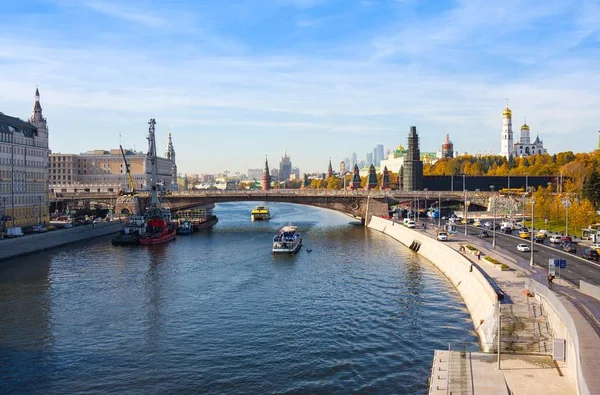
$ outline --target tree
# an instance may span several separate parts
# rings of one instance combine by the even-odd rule
[[[341,189],[343,185],[343,180],[335,176],[330,176],[332,177],[328,177],[326,181],[327,189],[332,190],[337,190]]]
[[[594,208],[597,209],[600,207],[600,175],[595,168],[591,173],[585,180],[583,184],[582,193],[582,197],[590,201]]]

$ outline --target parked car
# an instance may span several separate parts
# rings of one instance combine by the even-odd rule
[[[36,225],[32,226],[32,232],[40,233],[47,232],[48,230],[47,228],[41,225]]]
[[[414,229],[416,226],[415,222],[411,220],[410,220],[405,223],[407,224],[405,224],[407,228],[409,228]]]
[[[93,221],[93,223],[99,223],[103,221],[102,218],[95,218]]]
[[[526,244],[518,244],[517,246],[517,250],[521,252],[527,252],[531,251],[529,246]]]
[[[446,241],[448,240],[448,236],[446,232],[438,232],[436,238],[439,241]]]
[[[590,248],[594,249],[595,250],[600,252],[600,244],[596,243],[594,244],[592,244]]]
[[[483,223],[484,227],[491,229],[493,225],[492,222],[488,221],[487,221]]]
[[[539,231],[536,236],[545,240],[547,238],[548,234],[541,231]]]
[[[596,250],[592,248],[586,248],[588,249],[584,249],[581,255],[584,258],[589,260],[592,259],[598,261],[599,261],[600,256],[597,250]]]
[[[560,238],[561,242],[566,242],[571,243],[573,242],[571,237],[569,236],[563,236]]]
[[[544,238],[538,235],[535,235],[533,239],[535,243],[539,243],[543,244],[544,242]]]
[[[571,243],[565,243],[563,247],[563,250],[566,252],[572,253],[576,253],[577,251],[575,244]]]
[[[482,230],[482,232],[481,230],[478,236],[480,238],[485,238],[490,237],[489,234],[486,230]]]

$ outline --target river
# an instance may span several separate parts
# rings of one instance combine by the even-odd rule
[[[0,392],[59,393],[227,393],[337,393],[426,394],[434,349],[447,349],[449,341],[477,342],[468,312],[455,289],[433,265],[383,234],[365,228],[342,214],[312,207],[286,204],[269,204],[273,218],[265,222],[251,222],[249,213],[256,203],[220,203],[215,210],[220,222],[210,231],[179,237],[172,243],[147,247],[112,247],[107,236],[0,264]],[[270,251],[272,236],[288,222],[298,226],[306,245],[297,255],[273,256]]]

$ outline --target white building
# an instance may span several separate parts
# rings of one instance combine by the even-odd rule
[[[543,154],[548,152],[543,146],[543,142],[539,138],[537,135],[535,141],[531,144],[530,137],[530,126],[525,122],[520,131],[521,133],[519,140],[514,144],[514,155],[524,157],[536,154]]]
[[[501,150],[500,155],[504,156],[507,160],[509,157],[514,155],[513,151],[514,149],[513,139],[512,122],[512,113],[507,104],[506,108],[503,112],[503,125],[501,139]]]
[[[27,122],[15,117],[9,116],[0,112],[0,227],[20,227],[49,222],[48,191],[48,160],[49,152],[47,122],[42,113],[39,92],[36,88],[34,107],[31,115]]]

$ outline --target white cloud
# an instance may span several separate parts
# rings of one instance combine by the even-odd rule
[[[162,27],[166,22],[161,18],[146,11],[140,8],[123,5],[121,1],[121,3],[110,2],[101,0],[86,0],[80,3],[81,5],[101,14],[108,16],[142,24],[151,27]]]

